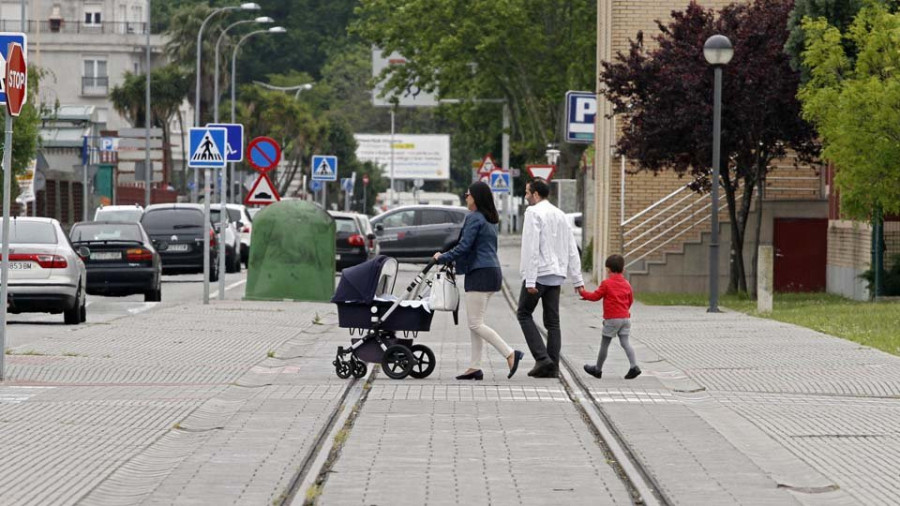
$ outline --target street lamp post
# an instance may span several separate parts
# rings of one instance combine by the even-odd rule
[[[713,35],[705,42],[703,50],[705,60],[714,67],[714,99],[712,173],[711,190],[711,235],[709,265],[709,305],[708,312],[719,312],[718,305],[719,249],[719,209],[718,200],[720,169],[721,132],[722,68],[732,60],[734,51],[731,41],[723,35]]]
[[[218,254],[220,270],[219,283],[219,300],[225,300],[225,278],[222,269],[225,264],[225,232],[227,211],[225,197],[225,187],[229,184],[225,169],[222,169],[220,189],[220,238],[219,242],[220,246]],[[234,90],[235,82],[235,65],[237,53],[242,43],[251,36],[260,33],[283,33],[287,31],[282,27],[273,27],[267,30],[258,30],[244,35],[239,41],[235,47],[232,57],[232,87],[231,91],[232,95],[232,123],[234,123],[234,104],[235,94]],[[207,169],[207,181],[205,184],[205,206],[208,211],[210,198],[209,187],[209,169]],[[208,244],[208,237],[204,235],[205,239],[205,244]],[[215,102],[218,103],[218,93]]]
[[[219,123],[219,102],[220,98],[219,87],[219,57],[221,44],[227,33],[232,28],[243,24],[252,23],[267,24],[275,21],[270,17],[258,17],[251,20],[241,20],[231,24],[222,31],[217,40],[215,47],[214,97],[214,119],[215,123]]]
[[[231,106],[231,123],[235,123],[236,119],[236,111],[235,107],[236,95],[236,57],[241,46],[249,37],[263,33],[285,33],[287,29],[277,26],[267,29],[269,30],[259,30],[251,32],[243,36],[235,46],[232,56],[231,71],[231,94],[230,98]],[[238,180],[243,178],[234,178]]]
[[[201,72],[202,50],[202,33],[207,23],[216,15],[223,12],[238,10],[247,10],[249,11],[260,10],[260,6],[255,3],[243,3],[236,6],[227,6],[218,8],[212,11],[203,21],[198,32],[196,47],[195,96],[195,101],[194,105],[195,111],[194,126],[199,128],[201,113]],[[194,175],[194,188],[191,193],[192,195],[192,202],[196,202],[197,198],[197,190],[198,174],[195,170]],[[204,293],[204,300],[208,302],[208,293]],[[204,270],[208,273],[208,268]]]

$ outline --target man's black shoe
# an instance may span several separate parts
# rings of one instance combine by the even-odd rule
[[[584,367],[584,371],[588,374],[596,378],[602,378],[602,370],[598,369],[596,365],[590,364],[586,364]]]
[[[625,376],[624,379],[633,379],[637,377],[642,373],[641,369],[637,366],[630,368],[629,370]]]
[[[550,360],[540,362],[538,366],[532,375],[533,377],[540,378],[554,378],[558,377],[559,372],[557,366]]]
[[[540,370],[543,364],[542,362],[539,362],[535,364],[535,366],[526,374],[530,377],[534,377],[536,372]]]

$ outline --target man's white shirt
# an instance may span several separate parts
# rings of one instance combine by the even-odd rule
[[[566,276],[575,287],[583,285],[580,259],[574,237],[563,212],[545,200],[526,208],[523,230],[520,269],[520,273],[527,289],[534,287],[538,276]]]

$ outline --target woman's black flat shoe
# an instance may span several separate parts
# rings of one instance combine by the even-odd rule
[[[508,379],[512,378],[516,372],[519,365],[520,360],[524,357],[524,353],[515,349],[514,354],[514,362],[510,370],[508,375]]]
[[[477,370],[472,372],[460,375],[455,378],[458,380],[483,380],[483,370]]]

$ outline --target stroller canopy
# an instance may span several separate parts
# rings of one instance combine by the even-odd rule
[[[380,255],[363,263],[343,270],[340,281],[331,302],[338,303],[360,303],[371,304],[375,297],[392,292],[398,269],[397,261],[390,257]]]

